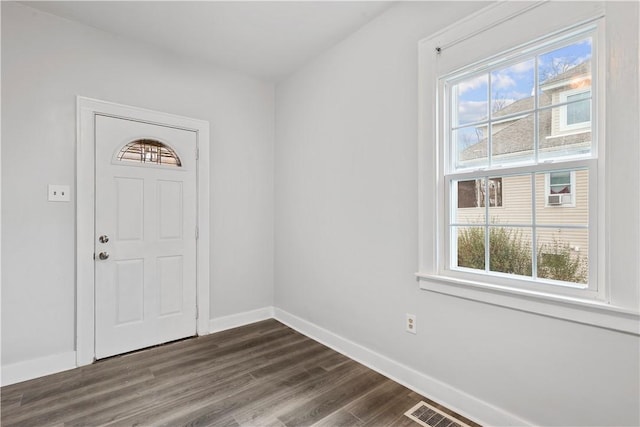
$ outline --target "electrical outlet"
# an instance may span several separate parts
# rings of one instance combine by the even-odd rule
[[[57,202],[70,202],[70,186],[66,185],[60,185],[48,184],[48,201]]]
[[[413,334],[416,334],[416,315],[414,314],[408,314],[407,312],[406,317],[406,323],[405,321],[406,327],[406,331]]]

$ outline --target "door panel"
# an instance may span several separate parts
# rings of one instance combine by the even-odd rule
[[[158,270],[160,277],[160,315],[168,315],[181,313],[182,307],[180,303],[183,299],[182,294],[183,285],[182,281],[183,273],[183,256],[158,257]]]
[[[115,308],[117,312],[116,319],[116,325],[123,325],[129,323],[142,321],[144,318],[144,259],[130,259],[132,260],[118,261],[114,262],[116,271],[115,280],[116,293]]]
[[[115,187],[115,198],[117,206],[116,234],[119,241],[130,240],[142,240],[144,227],[144,180],[134,178],[114,177]]]
[[[160,216],[159,231],[159,239],[182,239],[183,224],[182,212],[183,212],[182,182],[176,181],[166,181],[160,180],[158,183],[158,197],[159,195],[158,211]]]
[[[196,216],[196,136],[194,132],[129,120],[97,115],[96,120],[96,216],[95,220],[96,286],[96,358],[106,357],[196,334],[196,243],[195,238]],[[138,145],[130,143],[138,140],[145,142]],[[171,157],[175,151],[179,159]]]

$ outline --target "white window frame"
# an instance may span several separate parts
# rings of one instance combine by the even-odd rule
[[[444,60],[449,73],[479,64],[492,55],[482,54],[482,47],[489,46],[497,54],[553,34],[559,34],[589,23],[598,23],[597,51],[600,59],[593,63],[594,75],[603,76],[610,65],[606,51],[615,39],[618,44],[631,34],[636,34],[631,31],[624,36],[605,28],[604,19],[607,10],[613,10],[614,24],[631,25],[632,17],[615,5],[604,3],[575,3],[543,2],[535,3],[501,2],[489,6],[420,42],[419,180],[420,235],[419,244],[419,268],[416,274],[421,289],[476,301],[612,329],[640,335],[640,305],[632,296],[640,293],[640,286],[632,280],[616,280],[611,287],[611,276],[635,278],[635,269],[628,267],[630,257],[640,252],[625,236],[625,228],[634,222],[596,221],[593,229],[596,237],[590,240],[590,260],[597,274],[598,289],[590,295],[577,296],[558,292],[558,285],[553,290],[514,288],[512,277],[491,276],[490,280],[478,280],[478,275],[452,274],[447,264],[444,242],[449,238],[445,220],[449,212],[443,169],[445,157],[439,142],[442,136],[444,110],[437,107],[443,96],[442,88],[437,82],[442,75],[442,60],[451,46],[454,53]],[[610,188],[623,180],[613,168],[605,170],[606,161],[604,148],[601,144],[592,151],[598,157],[590,164],[598,170],[590,173],[589,187],[591,216],[602,218],[611,214],[627,217],[606,208]],[[594,121],[592,130],[601,142],[605,140],[605,127],[616,149],[614,153],[620,160],[623,147],[627,153],[630,148],[620,145],[620,132],[610,125],[624,123],[614,115],[604,117],[605,104],[615,112],[625,112],[625,104],[617,97],[597,96],[604,86],[612,87],[612,80],[602,81],[593,87],[592,109],[596,108],[603,126]],[[549,161],[547,171],[564,170],[585,166],[567,162],[555,164]],[[624,77],[613,83],[614,93],[624,93],[624,85],[632,84],[632,79]],[[498,171],[487,172],[487,176],[505,176],[510,173],[521,173],[527,170],[503,168]],[[617,258],[610,257],[608,243],[613,240],[626,251],[615,250]],[[489,43],[479,37],[486,33],[493,37]],[[638,130],[623,126],[624,131],[633,134]],[[511,37],[504,37],[500,30],[507,28]],[[468,45],[456,50],[456,46],[470,40]],[[627,257],[626,265],[618,260]],[[604,175],[612,179],[608,185]],[[608,41],[603,40],[605,29]],[[630,48],[630,55],[638,55]],[[598,203],[598,194],[604,199]]]
[[[567,121],[568,116],[567,111],[569,104],[564,104],[560,109],[559,126],[559,130],[565,132],[575,131],[584,129],[590,127],[592,122],[593,112],[593,108],[591,108],[589,121],[581,122],[573,124],[568,124]],[[565,91],[559,92],[559,98],[561,103],[568,103],[568,97],[574,95],[582,93],[590,92],[591,89],[578,88],[576,89],[572,89]],[[593,103],[593,96],[591,100]]]
[[[551,208],[564,207],[576,207],[576,175],[575,171],[570,171],[570,202],[555,204],[549,204],[549,197],[551,194],[551,186],[550,182],[551,176],[551,172],[545,174],[545,207]]]
[[[437,139],[443,150],[441,161],[441,178],[444,182],[443,195],[445,210],[441,232],[444,237],[441,241],[440,251],[443,255],[443,263],[439,274],[449,277],[477,282],[481,284],[491,283],[516,290],[543,292],[547,294],[602,301],[605,297],[604,285],[598,286],[597,265],[589,265],[587,285],[533,277],[490,271],[488,261],[484,270],[478,270],[457,266],[457,243],[452,231],[455,226],[451,217],[456,200],[449,200],[453,192],[449,190],[455,181],[501,176],[544,173],[546,177],[551,172],[576,168],[588,170],[590,177],[598,177],[598,154],[597,120],[592,121],[592,141],[590,153],[586,155],[564,156],[555,160],[550,164],[541,160],[533,163],[521,164],[489,165],[481,169],[456,166],[456,148],[451,137],[453,118],[455,112],[451,104],[458,82],[471,78],[478,73],[490,72],[496,67],[500,68],[531,59],[537,55],[578,41],[587,37],[592,37],[592,64],[598,64],[598,37],[603,28],[597,22],[591,22],[527,43],[516,46],[508,51],[498,52],[485,60],[474,63],[472,67],[467,67],[440,76],[438,85],[441,93],[442,129]],[[597,260],[597,205],[591,203],[589,207],[588,229],[589,235],[589,260]],[[596,67],[592,68],[592,99],[597,102],[599,84]],[[525,229],[532,231],[532,238],[535,246],[537,226],[532,224]],[[589,200],[597,199],[597,188],[593,187],[589,189]],[[535,270],[536,257],[532,256],[533,269]],[[593,117],[598,117],[598,111],[592,111]],[[486,246],[490,237],[485,233]],[[550,107],[541,107],[537,112]],[[487,208],[487,222],[489,213]]]

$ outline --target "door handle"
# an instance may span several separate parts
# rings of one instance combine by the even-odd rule
[[[109,253],[107,252],[100,252],[98,256],[100,260],[105,260],[109,258]]]

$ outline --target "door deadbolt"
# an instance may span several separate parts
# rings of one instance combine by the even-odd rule
[[[101,235],[98,240],[99,240],[100,243],[107,243],[109,241],[109,237],[106,235]]]
[[[109,256],[108,252],[100,252],[98,256],[100,260],[105,260],[109,258]]]

